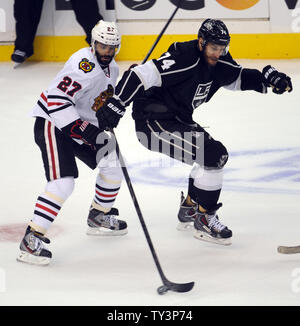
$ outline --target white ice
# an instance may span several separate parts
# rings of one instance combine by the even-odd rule
[[[233,244],[227,247],[203,242],[193,238],[191,233],[182,233],[176,230],[180,191],[186,191],[186,179],[189,173],[189,167],[149,167],[149,162],[162,159],[160,154],[153,154],[140,145],[135,136],[134,125],[129,109],[116,131],[117,137],[127,162],[135,191],[162,267],[168,279],[180,283],[195,281],[195,289],[185,294],[170,292],[163,296],[157,295],[156,288],[162,284],[154,263],[125,182],[122,187],[116,202],[122,217],[128,222],[129,232],[127,236],[110,238],[90,237],[86,235],[86,218],[93,195],[96,173],[79,162],[80,173],[74,192],[65,204],[49,233],[53,258],[49,267],[39,267],[16,262],[19,242],[32,215],[36,198],[44,188],[45,183],[44,172],[39,150],[33,139],[33,119],[28,115],[41,92],[61,68],[64,63],[27,63],[14,70],[12,63],[0,63],[1,156],[0,167],[0,198],[1,202],[0,233],[0,306],[19,305],[65,305],[136,306],[163,305],[186,306],[209,305],[300,305],[300,255],[281,255],[276,252],[277,245],[300,245],[300,143],[299,136],[300,114],[300,60],[262,61],[237,60],[245,67],[261,68],[270,63],[292,77],[294,92],[280,96],[270,93],[264,95],[253,92],[234,92],[221,89],[210,102],[197,110],[193,116],[214,138],[223,141],[231,155],[225,170],[224,187],[220,200],[224,204],[219,213],[221,221],[233,230]],[[121,62],[122,71],[129,66],[130,62]]]

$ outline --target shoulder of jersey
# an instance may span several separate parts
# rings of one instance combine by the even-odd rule
[[[194,54],[198,56],[197,40],[191,40],[193,41],[181,42],[175,42],[170,46],[168,51],[174,51],[179,54],[186,54],[188,53],[189,55]]]
[[[191,62],[198,60],[199,56],[199,51],[197,47],[197,40],[191,40],[193,41],[181,42],[176,42],[171,45],[168,50],[168,52],[169,52],[176,56],[184,56],[185,60]]]
[[[70,63],[72,66],[73,71],[85,78],[93,77],[94,75],[98,73],[100,68],[96,61],[96,59],[92,53],[90,48],[86,47],[86,48],[81,49],[73,54],[70,59]]]

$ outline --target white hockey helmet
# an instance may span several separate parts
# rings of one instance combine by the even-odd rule
[[[100,20],[94,27],[92,30],[91,41],[91,45],[94,53],[96,53],[95,50],[95,41],[99,42],[106,45],[116,46],[117,50],[116,49],[116,54],[118,53],[120,49],[121,37],[120,32],[119,34],[118,28],[115,22],[111,22]]]

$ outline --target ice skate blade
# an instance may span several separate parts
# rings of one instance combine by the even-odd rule
[[[194,229],[194,225],[193,222],[179,222],[176,228],[177,230],[182,231],[189,231]]]
[[[52,258],[47,257],[35,256],[27,252],[23,251],[22,250],[17,258],[17,261],[29,264],[36,265],[45,266],[49,264],[51,259]]]
[[[217,238],[213,237],[206,233],[198,230],[194,232],[194,238],[204,241],[213,243],[221,245],[225,245],[225,246],[233,244],[232,243],[231,238]]]
[[[128,233],[128,231],[127,229],[119,230],[111,230],[104,228],[96,228],[88,227],[86,234],[88,235],[97,236],[119,236],[124,235]]]
[[[19,67],[19,66],[23,64],[23,63],[24,62],[20,63],[15,62],[13,66],[13,69],[15,69]]]

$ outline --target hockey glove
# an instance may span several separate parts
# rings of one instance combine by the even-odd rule
[[[69,136],[74,139],[77,139],[82,141],[87,145],[88,145],[94,150],[96,150],[96,141],[97,137],[100,132],[100,130],[95,126],[86,121],[82,121],[81,119],[77,119],[77,120],[64,127],[61,129],[63,133],[68,135]]]
[[[286,91],[291,92],[293,89],[291,79],[286,74],[279,72],[273,67],[269,65],[265,67],[264,67],[262,71],[262,73],[264,77],[266,85],[273,88],[273,92],[277,94],[282,94]]]
[[[112,97],[111,96],[105,103],[102,108],[101,108],[96,112],[96,116],[98,120],[99,127],[101,130],[105,130],[115,128],[118,124],[120,119],[125,113],[125,107],[116,99]]]

